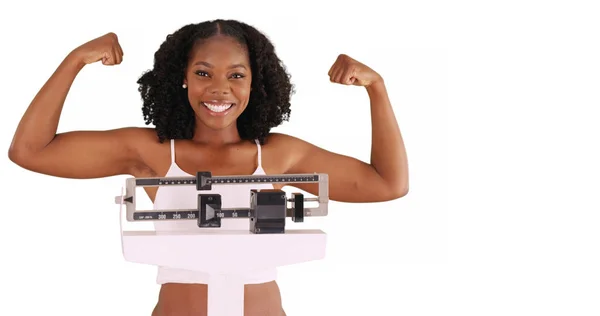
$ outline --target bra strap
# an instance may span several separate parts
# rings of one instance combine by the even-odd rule
[[[174,163],[175,161],[175,154],[174,139],[172,139],[170,140],[171,154],[171,162]]]
[[[258,167],[261,168],[262,168],[262,162],[261,147],[260,143],[258,139],[255,139],[255,142],[257,146],[258,154]]]

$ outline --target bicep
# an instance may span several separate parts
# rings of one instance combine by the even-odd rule
[[[328,175],[329,185],[329,197],[331,200],[344,202],[372,202],[389,200],[393,192],[384,180],[371,165],[358,159],[345,155],[332,152],[305,142],[301,142],[300,149],[295,161],[287,173],[324,173]],[[317,195],[318,189],[318,184],[289,184],[312,194]]]
[[[25,169],[40,173],[59,177],[72,178],[98,178],[129,173],[133,165],[139,162],[139,158],[135,145],[135,138],[139,132],[134,128],[123,128],[104,131],[75,131],[58,134],[44,149],[36,152],[29,152],[25,150],[17,155],[13,161]]]

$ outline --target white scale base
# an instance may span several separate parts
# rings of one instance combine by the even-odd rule
[[[326,250],[326,234],[320,230],[289,230],[284,234],[253,234],[248,231],[230,231],[218,229],[212,230],[204,230],[196,232],[188,232],[122,231],[122,244],[124,257],[129,262],[167,267],[171,268],[203,271],[211,275],[208,287],[208,316],[243,316],[244,296],[244,283],[236,274],[258,269],[265,269],[324,259]]]

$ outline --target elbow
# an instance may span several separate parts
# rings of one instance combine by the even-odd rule
[[[8,152],[8,156],[9,160],[13,162],[18,164],[18,160],[19,162],[22,158],[22,151],[15,147],[16,146],[11,145],[9,148]]]
[[[407,177],[403,177],[399,179],[396,179],[396,181],[389,182],[387,183],[388,193],[388,200],[394,200],[399,199],[407,195],[409,191],[409,186]]]
[[[408,185],[405,185],[401,186],[396,186],[391,190],[390,195],[390,200],[394,200],[399,199],[407,195],[409,191]]]
[[[382,195],[380,198],[381,201],[390,201],[399,199],[406,196],[409,191],[409,181],[407,173],[401,173],[394,176],[384,177],[380,175],[379,183],[378,187]]]
[[[14,144],[9,147],[8,153],[8,157],[10,161],[18,165],[19,166],[23,166],[25,165],[27,161],[29,161],[33,158],[33,154],[29,153],[31,152],[23,148],[18,146],[14,146]]]
[[[408,181],[402,180],[397,179],[396,181],[386,181],[382,179],[376,186],[370,186],[370,191],[377,192],[376,196],[375,201],[380,202],[384,202],[396,200],[406,196],[409,192],[409,188]]]

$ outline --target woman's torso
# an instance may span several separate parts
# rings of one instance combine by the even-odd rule
[[[268,146],[258,146],[254,142],[249,141],[219,149],[212,148],[184,140],[175,140],[173,144],[173,156],[171,149],[172,143],[168,141],[161,144],[153,144],[152,154],[144,158],[147,166],[138,170],[136,177],[177,176],[193,175],[197,171],[210,171],[214,175],[233,175],[270,174],[280,172],[275,164],[264,165],[270,161]],[[190,284],[171,282],[161,285],[158,303],[153,316],[165,315],[167,313],[179,312],[183,313],[196,312],[200,315],[206,312],[207,289],[206,284]],[[247,284],[245,288],[245,309],[248,315],[281,315],[281,299],[278,286],[275,280],[259,284]],[[196,207],[190,204],[193,199],[189,199],[190,194],[197,194],[194,188],[190,187],[194,192],[185,192],[181,189],[176,192],[171,188],[163,187],[144,189],[157,209],[174,206],[183,208]],[[249,202],[250,187],[243,187],[236,185],[226,189],[224,185],[221,189],[215,187],[214,192],[223,193],[223,207],[238,207]],[[155,222],[156,231],[167,230],[180,230],[197,229],[197,225],[192,221],[180,221],[176,222]],[[243,229],[248,227],[247,219],[236,219],[229,221],[223,221],[223,228]],[[278,186],[262,184],[255,188],[281,188]],[[185,195],[189,197],[182,202],[174,202],[178,197]],[[248,200],[243,196],[247,194]]]

